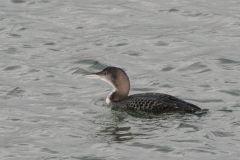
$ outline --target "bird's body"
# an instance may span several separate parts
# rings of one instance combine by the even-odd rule
[[[139,113],[146,114],[151,114],[172,113],[176,112],[181,113],[192,113],[201,112],[202,110],[197,106],[193,104],[184,101],[170,95],[159,93],[145,93],[141,94],[136,94],[129,96],[124,99],[117,102],[110,102],[114,105],[116,105],[122,108],[134,111]]]
[[[128,96],[130,88],[130,84],[129,79],[126,73],[122,69],[115,67],[107,67],[102,71],[94,74],[84,75],[86,77],[99,78],[111,84],[114,88],[114,89],[107,98],[107,103],[114,105],[121,108],[131,110],[139,113],[146,114],[151,114],[172,113],[176,112],[181,113],[203,113],[209,110],[205,109],[202,109],[195,105],[184,101],[173,96],[161,93],[148,93],[136,94]]]

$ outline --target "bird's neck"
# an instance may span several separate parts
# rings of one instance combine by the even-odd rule
[[[111,92],[107,98],[107,103],[116,102],[121,100],[127,97],[130,89],[130,82],[128,77],[124,72],[120,72],[120,73],[116,79],[110,82],[107,83],[109,83],[113,86],[114,90]]]
[[[129,92],[129,89],[128,91],[124,91],[120,90],[122,91],[116,89],[112,91],[107,98],[106,101],[108,104],[112,102],[116,102],[121,100],[127,97]]]
[[[116,102],[121,100],[127,97],[130,89],[130,83],[128,79],[126,79],[128,80],[124,82],[126,83],[116,84],[118,85],[114,86],[114,90],[110,93],[106,100],[106,101],[108,104],[112,102]]]

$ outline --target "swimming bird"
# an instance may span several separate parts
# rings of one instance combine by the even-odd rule
[[[136,94],[128,96],[130,88],[130,82],[128,77],[124,70],[121,69],[121,68],[109,66],[99,72],[91,74],[83,75],[84,77],[91,78],[98,78],[108,83],[113,86],[114,90],[109,94],[106,100],[107,103],[121,108],[131,110],[143,114],[154,114],[169,113],[173,113],[177,112],[182,114],[187,113],[204,113],[208,111],[208,109],[202,109],[195,105],[184,101],[173,96],[167,94],[159,93],[146,93]]]

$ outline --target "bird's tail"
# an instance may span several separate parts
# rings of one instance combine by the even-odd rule
[[[208,112],[210,110],[208,109],[203,109],[194,113],[195,114],[203,114]]]

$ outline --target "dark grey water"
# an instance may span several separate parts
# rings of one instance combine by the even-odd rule
[[[221,1],[217,0],[203,1],[124,0],[92,0],[84,1],[70,0],[66,1],[54,0],[8,0],[0,2],[0,159],[42,159],[75,159],[90,160],[137,159],[141,160],[152,159],[240,159],[240,85],[239,81],[240,61],[240,1],[236,0]],[[201,116],[172,114],[173,115],[145,116],[127,112],[113,110],[106,105],[105,100],[112,88],[105,82],[83,78],[83,74],[98,71],[109,65],[121,67],[128,73],[131,81],[131,94],[146,92],[158,92],[170,94],[195,104],[201,107],[210,109],[209,113]]]

